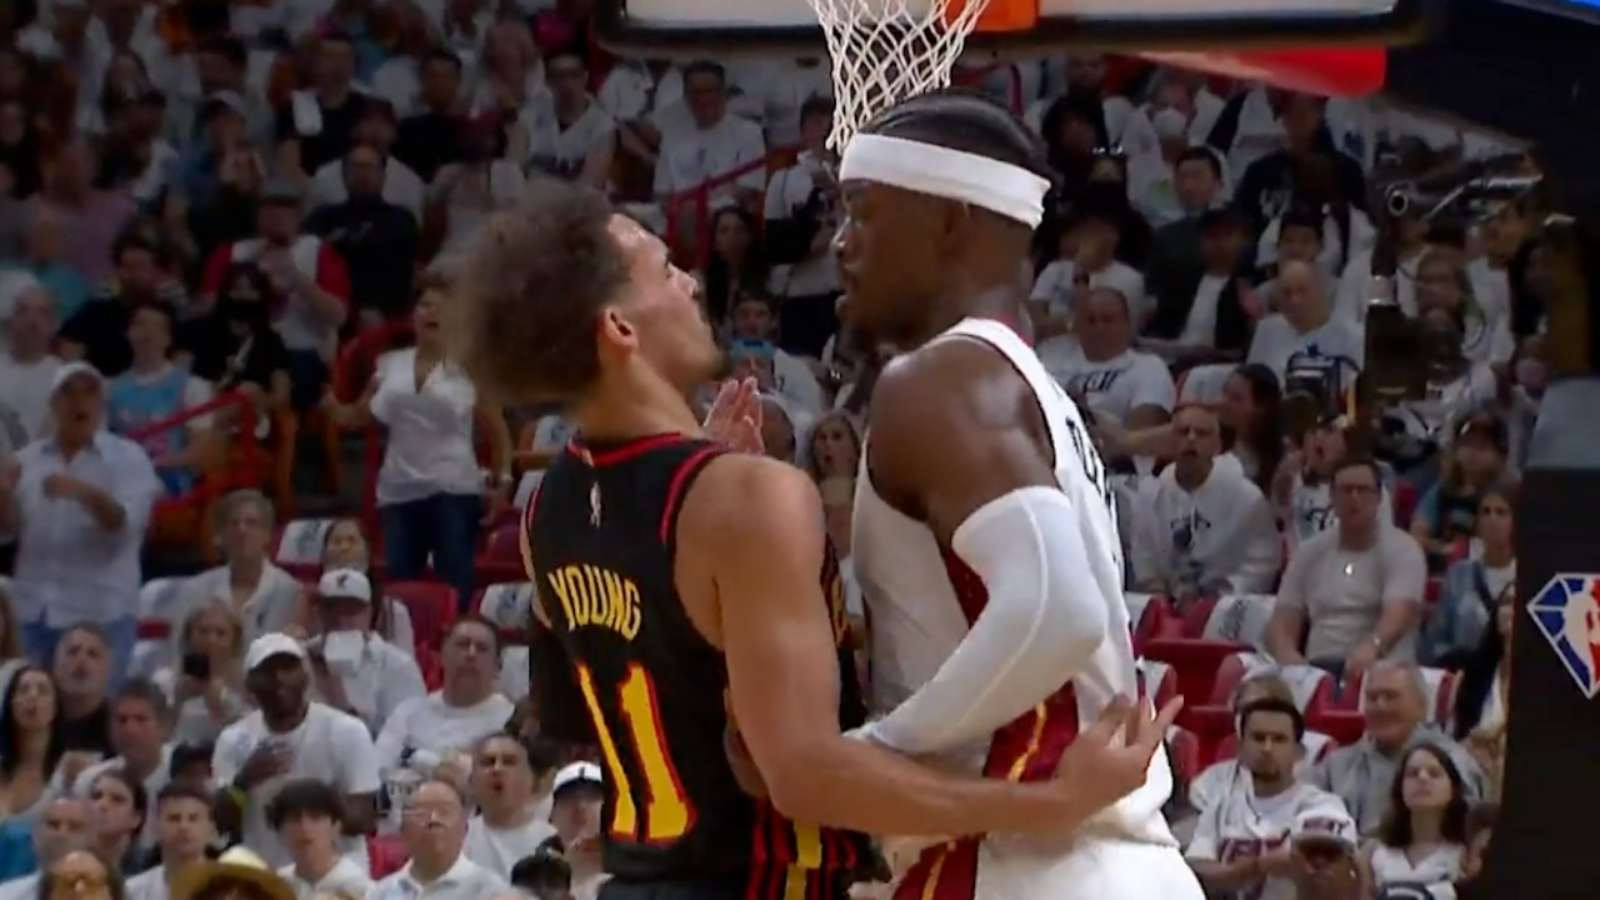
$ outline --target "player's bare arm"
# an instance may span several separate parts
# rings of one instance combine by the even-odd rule
[[[941,544],[950,548],[983,579],[990,600],[965,639],[932,679],[883,719],[868,726],[873,737],[901,751],[917,754],[945,750],[982,737],[1033,708],[1080,672],[1107,635],[1107,599],[1085,576],[1089,560],[1070,500],[1056,485],[1045,423],[1032,391],[1002,356],[974,340],[941,340],[926,346],[886,370],[875,397],[868,452],[870,477],[882,497],[927,524]]]
[[[745,741],[779,811],[794,819],[879,833],[945,835],[999,830],[1064,833],[1143,783],[1146,766],[1176,708],[1154,719],[1116,707],[1069,749],[1057,781],[1028,785],[941,773],[874,745],[841,736],[838,727],[839,681],[832,630],[818,577],[825,554],[820,500],[807,475],[791,467],[757,456],[725,456],[709,465],[687,497],[680,520],[679,588],[698,627],[726,655],[733,708]]]

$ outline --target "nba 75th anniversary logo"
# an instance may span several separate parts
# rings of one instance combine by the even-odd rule
[[[1591,699],[1600,691],[1600,574],[1563,573],[1554,576],[1538,593],[1529,606],[1529,612],[1540,631],[1552,645],[1563,666],[1572,676],[1585,696]]]

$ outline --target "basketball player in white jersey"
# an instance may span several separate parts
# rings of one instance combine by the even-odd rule
[[[1048,777],[1057,757],[1116,696],[1137,694],[1115,512],[1106,474],[1081,415],[1018,332],[1027,294],[1029,249],[1049,185],[1042,143],[1007,110],[977,95],[943,90],[903,102],[870,119],[842,154],[840,176],[845,215],[835,246],[853,324],[902,351],[877,381],[854,511],[853,558],[870,612],[872,676],[868,705],[882,715],[858,735],[889,748],[997,779],[1026,780]],[[1103,898],[1199,899],[1201,891],[1160,811],[1173,786],[1165,753],[1157,753],[1142,787],[1087,822],[1067,841],[1050,843],[999,833],[929,844],[899,879],[895,898],[980,898],[984,900],[1096,900]]]

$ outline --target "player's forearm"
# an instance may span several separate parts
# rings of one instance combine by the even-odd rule
[[[1096,811],[1071,809],[1055,793],[1038,786],[940,772],[870,742],[830,736],[803,750],[788,754],[785,763],[761,766],[773,801],[781,813],[794,819],[877,834],[920,836],[953,836],[993,831],[1026,832],[1067,830]]]

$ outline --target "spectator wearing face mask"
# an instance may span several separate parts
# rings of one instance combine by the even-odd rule
[[[426,695],[422,677],[412,654],[390,644],[372,630],[373,587],[363,573],[350,569],[335,569],[322,574],[314,603],[321,633],[306,643],[317,699],[361,720],[376,735],[396,709],[406,700]]]
[[[258,438],[267,434],[268,417],[275,413],[287,414],[291,408],[290,354],[270,320],[279,300],[267,275],[252,263],[232,264],[222,278],[213,312],[188,324],[180,332],[179,345],[190,356],[190,369],[198,377],[211,382],[219,392],[238,390],[250,397],[258,415],[262,416],[257,428]]]

